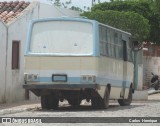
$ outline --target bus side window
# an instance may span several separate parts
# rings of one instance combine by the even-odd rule
[[[107,56],[109,56],[110,58],[111,54],[111,35],[110,30],[107,30]]]
[[[124,54],[123,58],[125,62],[126,61],[133,62],[132,53],[132,48],[129,47],[129,42],[128,42],[124,40],[122,40],[123,42],[123,46],[124,50],[123,48],[123,56]]]
[[[132,42],[129,38],[128,43],[127,49],[128,57],[128,61],[133,62],[132,49]]]
[[[110,30],[110,36],[111,40],[110,38],[111,50],[111,57],[115,58],[116,56],[115,57],[116,53],[115,55],[115,49],[114,36],[114,31],[112,30]]]
[[[99,43],[100,45],[100,55],[106,56],[107,54],[107,29],[105,27],[101,26],[99,28],[99,35],[100,39],[99,37],[100,41]]]
[[[128,57],[127,50],[127,44],[125,40],[122,40],[123,44],[123,60],[126,61],[127,61]]]
[[[127,54],[128,52],[128,61],[133,62],[132,51],[132,49],[128,49],[127,52],[128,50]]]
[[[114,33],[114,37],[115,49],[116,58],[119,59],[123,59],[123,46],[122,37],[121,36],[123,35],[116,33]]]

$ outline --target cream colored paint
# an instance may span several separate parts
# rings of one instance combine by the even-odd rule
[[[117,87],[111,87],[110,95],[109,98],[112,99],[119,99],[120,97],[121,88],[117,88],[119,87],[115,88]],[[106,86],[101,86],[99,90],[97,90],[97,91],[101,97],[102,98],[104,98],[104,95]]]
[[[55,57],[57,56],[53,57],[41,57],[43,56],[37,57],[27,57],[29,56],[25,57],[25,64],[26,62],[25,69],[28,70],[65,70],[63,71],[68,70],[95,70],[97,65],[96,58],[90,57]]]
[[[49,77],[53,74],[60,74],[58,73],[63,74],[61,73],[66,74],[70,77],[78,77],[82,75],[93,75],[97,76],[97,74],[98,76],[97,71],[93,70],[80,70],[82,71],[78,70],[64,70],[66,71],[62,70],[57,70],[51,69],[53,70],[26,70],[25,73],[32,74],[37,74],[41,76],[42,77]]]
[[[86,73],[90,75],[95,75],[98,77],[111,78],[123,80],[123,79],[133,81],[131,80],[133,73],[133,64],[129,63],[123,63],[123,61],[116,60],[111,58],[101,57],[59,57],[55,56],[55,57],[50,56],[46,57],[42,56],[38,57],[27,56],[25,59],[26,65],[26,72],[32,73],[30,72],[34,71],[32,72],[35,73],[39,71],[40,75],[44,77],[44,75],[46,76],[50,76],[53,72],[56,73],[62,73],[67,72],[68,75],[72,77],[76,76],[85,75]],[[125,95],[125,98],[129,97],[128,96],[128,91],[129,91],[126,87],[125,92],[122,92],[122,87],[118,88],[119,87],[111,87],[110,98],[111,99],[118,99],[120,98],[120,94]],[[104,97],[105,87],[106,86],[103,86],[99,89],[101,90],[97,90],[99,94],[102,98]],[[124,74],[127,76],[123,77],[123,75]],[[103,82],[102,85],[106,83],[104,82]],[[124,69],[122,68],[125,67]],[[125,71],[123,70],[126,69]]]
[[[110,78],[111,77],[113,78],[122,80],[123,78],[123,61],[121,60],[116,60],[112,58],[104,57],[100,57],[97,62],[99,63],[98,66],[99,76],[107,78],[106,77],[106,76]]]
[[[119,99],[120,97],[121,88],[115,87],[111,87],[110,98],[111,99]]]
[[[70,71],[75,71],[79,70],[83,71],[80,73],[83,74],[82,72],[87,71],[93,71],[99,75],[96,76],[107,78],[113,78],[119,80],[127,80],[132,82],[133,80],[133,64],[128,62],[123,63],[123,61],[121,60],[116,60],[111,58],[101,57],[81,57],[77,56],[73,57],[61,57],[53,56],[55,57],[50,56],[46,57],[48,56],[26,56],[25,59],[25,71],[39,71],[43,72],[44,70],[47,74],[47,71],[53,70],[56,71],[60,71],[62,72],[67,70]],[[124,77],[122,76],[125,75]],[[123,68],[124,66],[124,70]],[[95,72],[96,71],[98,72]]]
[[[129,88],[125,88],[125,93],[124,98],[127,99],[129,94]]]

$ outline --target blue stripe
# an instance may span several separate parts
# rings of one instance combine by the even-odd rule
[[[130,81],[116,80],[115,80],[108,78],[97,77],[96,80],[97,85],[98,84],[104,85],[111,84],[112,87],[125,87],[129,88],[131,83]],[[72,83],[79,84],[95,84],[95,83],[87,82],[82,82],[80,77],[68,77],[67,83],[71,83],[74,84]],[[33,81],[36,82],[38,81],[39,82],[46,82],[44,83],[48,82],[48,83],[52,82],[52,77],[41,77],[36,80]]]
[[[70,18],[64,17],[66,18],[62,17],[64,18],[50,18],[42,19],[34,20],[31,22],[30,22],[28,35],[27,36],[27,41],[26,45],[27,44],[26,46],[25,55],[30,55],[35,56],[44,55],[42,54],[38,54],[37,52],[37,54],[30,52],[30,44],[32,32],[33,27],[35,23],[50,21],[71,21],[82,22],[91,23],[93,26],[93,36],[95,36],[93,42],[94,40],[94,50],[93,54],[90,54],[90,56],[96,56],[98,51],[97,51],[96,47],[98,47],[97,44],[98,31],[94,30],[97,29],[98,25],[98,22],[94,20],[92,20],[81,18]],[[49,55],[53,55],[55,54],[51,54]],[[88,56],[87,54],[86,56]]]
[[[128,87],[129,89],[131,82],[132,81],[124,80],[116,80],[108,78],[97,77],[97,79],[96,77],[97,83],[102,83],[103,84],[104,82],[104,85],[110,84],[114,87],[118,87],[116,86],[121,87]]]

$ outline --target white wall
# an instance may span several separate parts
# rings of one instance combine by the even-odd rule
[[[39,9],[39,18],[50,17],[50,18],[53,17],[58,17],[67,16],[76,17],[80,15],[80,13],[76,11],[74,11],[67,9],[57,7],[52,5],[53,6],[46,4],[40,4]]]
[[[138,64],[138,84],[137,88],[138,90],[142,90],[143,88],[143,64]]]
[[[137,88],[138,90],[142,90],[143,88],[143,51],[141,50],[139,51],[138,52],[138,83]]]
[[[26,13],[22,16],[16,21],[9,25],[8,30],[8,44],[7,61],[7,72],[6,91],[6,98],[7,102],[11,102],[21,100],[23,100],[25,95],[24,89],[22,87],[23,83],[24,65],[24,52],[26,44],[26,40],[27,34],[28,29],[29,21],[34,18],[38,18],[38,16],[34,9],[32,10],[31,10],[27,13]],[[20,69],[16,70],[12,70],[12,42],[13,40],[17,40],[20,41]]]
[[[144,84],[150,84],[150,81],[152,77],[151,73],[152,71],[155,75],[156,74],[160,76],[160,57],[155,57],[145,56],[144,58],[143,56],[144,71],[143,69],[144,75],[143,74],[144,78]]]
[[[5,71],[6,65],[6,37],[7,33],[5,25],[0,21],[0,103],[3,102],[5,102],[5,83],[6,77],[5,78],[6,71],[5,73],[6,69]]]
[[[25,92],[25,91],[22,87],[23,83],[24,83],[23,79],[24,71],[24,54],[26,43],[27,34],[29,23],[32,19],[44,18],[49,17],[55,17],[64,16],[64,13],[68,14],[66,15],[71,15],[78,16],[79,14],[78,12],[74,12],[69,10],[63,9],[57,9],[53,6],[44,4],[40,4],[36,2],[32,4],[31,3],[29,10],[25,12],[24,12],[23,16],[19,17],[16,21],[12,22],[8,27],[8,44],[7,59],[6,86],[6,100],[7,102],[11,102],[20,100],[24,100]],[[12,65],[11,67],[12,61],[12,42],[13,40],[17,40],[21,42],[20,45],[20,69],[18,70],[12,70]],[[32,99],[37,99],[34,95],[30,93],[31,100]],[[5,93],[0,89],[0,94],[3,94]],[[5,87],[3,83],[2,88],[2,89]],[[1,95],[0,96],[0,101],[2,100]],[[0,81],[1,82],[3,82],[2,78]],[[5,33],[4,37],[6,35]],[[30,9],[33,8],[35,9]]]

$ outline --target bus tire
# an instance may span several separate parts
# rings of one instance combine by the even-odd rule
[[[98,97],[93,97],[91,100],[91,102],[92,108],[96,109],[100,108],[99,99]]]
[[[118,99],[118,104],[119,102],[120,106],[129,106],[131,104],[132,100],[132,88],[130,86],[128,97],[127,99]]]
[[[92,107],[96,109],[107,109],[109,106],[109,94],[110,96],[108,88],[106,87],[104,95],[104,98],[98,97],[94,97],[91,99]]]
[[[109,106],[109,97],[110,93],[109,92],[108,87],[106,87],[104,97],[102,101],[102,108],[107,109]]]
[[[158,84],[153,88],[156,90],[160,89],[159,88],[159,84]]]
[[[57,98],[55,98],[51,95],[43,95],[45,96],[41,96],[41,105],[42,109],[48,109],[46,110],[51,109],[56,109],[57,108],[59,103],[59,99]]]
[[[42,95],[41,98],[41,105],[42,109],[49,109],[48,96],[49,95]]]

